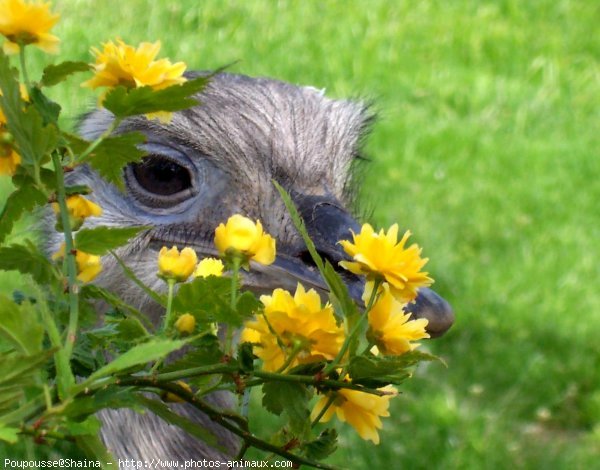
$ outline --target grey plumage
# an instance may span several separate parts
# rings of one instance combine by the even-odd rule
[[[102,180],[88,168],[81,168],[69,176],[69,181],[91,186],[94,190],[90,198],[102,206],[105,211],[101,217],[88,219],[87,227],[95,224],[113,226],[149,225],[153,227],[119,250],[119,255],[147,285],[156,290],[164,289],[164,283],[156,278],[157,251],[164,245],[193,246],[201,257],[216,255],[212,240],[215,227],[236,212],[261,221],[266,230],[278,240],[278,261],[270,267],[256,266],[244,279],[244,285],[259,292],[279,287],[293,289],[299,280],[322,291],[324,287],[306,256],[304,246],[271,180],[275,179],[290,192],[304,217],[319,249],[335,265],[344,256],[336,242],[341,237],[350,235],[349,228],[357,226],[345,209],[352,194],[352,167],[374,116],[368,106],[361,102],[329,99],[315,88],[294,86],[280,81],[229,74],[217,74],[199,97],[200,105],[175,114],[171,123],[164,125],[142,117],[126,120],[118,131],[138,130],[147,136],[145,148],[157,168],[131,167],[125,171],[127,190],[124,194]],[[235,453],[238,441],[219,428],[220,437],[228,452],[212,449],[151,415],[139,415],[129,410],[103,411],[103,438],[119,458],[152,458],[173,459],[198,458],[227,459]],[[98,282],[148,314],[154,323],[159,321],[162,311],[135,286],[125,281],[114,261],[107,258]],[[451,312],[445,303],[429,308],[440,298],[426,289],[420,302],[432,304],[414,315],[438,315],[440,334],[451,325]],[[108,111],[96,110],[82,121],[80,132],[85,137],[92,140],[107,128],[112,119]],[[173,183],[162,179],[161,167],[169,170],[187,184],[183,170],[189,175],[189,185],[177,193],[165,195]],[[209,427],[217,429],[206,417],[179,406],[180,410]],[[227,406],[228,396],[220,395],[210,398],[219,406]],[[361,289],[358,280],[344,274],[357,293]],[[56,249],[59,237],[51,233],[49,250]],[[157,174],[156,191],[148,191],[148,184]],[[147,181],[145,171],[151,171]]]

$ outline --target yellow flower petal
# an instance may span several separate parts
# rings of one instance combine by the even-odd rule
[[[398,242],[398,228],[397,224],[392,225],[386,233],[383,229],[377,234],[369,224],[364,224],[359,234],[353,233],[353,242],[343,240],[339,242],[347,254],[351,257],[352,261],[342,261],[339,265],[355,274],[367,276],[367,281],[373,281],[377,279],[384,280],[389,283],[392,294],[401,302],[407,302],[412,301],[416,298],[419,288],[431,285],[433,281],[426,272],[420,271],[429,259],[421,258],[421,249],[415,244],[405,249],[406,243],[410,235],[409,231],[405,232],[402,239]]]
[[[50,3],[28,2],[21,0],[0,0],[0,34],[7,38],[3,45],[4,51],[8,54],[19,52],[19,44],[27,45],[32,44],[47,52],[55,53],[58,49],[59,40],[56,36],[49,34],[50,29],[55,25],[61,15],[50,13]]]
[[[414,341],[425,338],[431,337],[425,330],[428,323],[427,319],[410,320],[411,313],[405,313],[403,309],[405,304],[398,302],[391,292],[388,283],[383,283],[378,300],[373,306],[368,315],[369,329],[369,335],[375,342],[381,352],[385,354],[395,355],[399,355],[414,349],[418,347],[418,343],[411,343]]]
[[[195,277],[201,277],[205,278],[212,275],[218,277],[222,276],[224,270],[224,266],[222,261],[218,259],[214,258],[204,258],[199,262],[194,274]]]
[[[91,79],[81,85],[92,88],[124,86],[128,88],[132,88],[148,86],[158,90],[174,85],[183,83],[187,80],[183,75],[187,65],[182,62],[172,64],[168,59],[154,60],[161,47],[160,41],[153,43],[143,42],[136,48],[123,42],[120,38],[115,43],[111,41],[103,44],[103,49],[92,48],[92,53],[97,60],[92,64],[95,74]],[[168,122],[172,113],[160,112],[147,115],[149,119],[157,118]]]

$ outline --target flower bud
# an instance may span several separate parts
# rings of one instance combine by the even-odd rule
[[[186,334],[188,335],[193,333],[195,329],[196,324],[196,320],[194,316],[188,313],[180,315],[175,323],[175,327],[180,334]]]
[[[195,252],[192,248],[186,247],[181,252],[174,246],[170,249],[164,247],[160,250],[158,258],[158,267],[159,269],[158,276],[166,280],[173,279],[177,282],[184,282],[195,271],[197,260],[197,256]]]

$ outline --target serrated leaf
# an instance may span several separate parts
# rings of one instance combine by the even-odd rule
[[[141,232],[150,228],[146,226],[120,228],[116,227],[109,227],[101,226],[90,229],[82,229],[77,232],[75,236],[75,245],[77,249],[90,254],[97,255],[103,255],[108,252],[128,243],[130,239],[134,238]]]
[[[190,80],[180,85],[175,85],[159,90],[153,90],[150,86],[145,87],[129,89],[119,86],[110,91],[106,96],[103,102],[103,106],[117,117],[123,118],[135,115],[152,113],[160,111],[174,112],[192,107],[198,105],[198,100],[191,96],[203,90],[209,81],[211,77],[199,77],[195,79]]]
[[[44,329],[32,305],[28,301],[18,305],[8,298],[0,294],[0,335],[12,344],[18,350],[28,355],[33,355],[41,350]]]
[[[61,277],[60,273],[52,263],[29,241],[25,245],[19,244],[14,244],[4,247],[0,247],[0,270],[8,271],[15,270],[32,276],[34,280],[40,284],[49,284],[58,281]]]
[[[153,413],[168,423],[176,426],[182,429],[192,436],[193,436],[208,444],[211,447],[226,452],[223,446],[219,444],[217,436],[211,432],[209,427],[203,427],[197,423],[195,423],[183,416],[173,412],[165,403],[141,396],[139,398],[140,403]]]
[[[46,125],[50,123],[56,124],[62,108],[60,105],[51,100],[46,96],[42,92],[38,87],[32,87],[29,94],[31,101],[40,114],[43,120],[43,124]]]
[[[315,440],[305,443],[302,447],[307,458],[315,460],[321,460],[332,454],[337,448],[337,439],[338,435],[336,429],[325,429]]]
[[[157,339],[135,346],[91,375],[85,382],[90,382],[99,378],[120,373],[132,367],[144,364],[165,357],[170,353],[184,346],[187,342],[180,340]]]
[[[138,147],[145,142],[145,136],[138,132],[132,132],[113,137],[109,137],[103,140],[94,150],[91,155],[84,160],[85,163],[89,163],[91,167],[99,173],[104,179],[113,184],[123,191],[125,188],[123,180],[123,169],[127,164],[140,162],[146,153]]]
[[[206,278],[197,278],[190,282],[182,285],[175,296],[173,302],[173,310],[180,313],[191,313],[199,322],[219,322],[235,326],[241,326],[244,320],[238,312],[231,309],[230,302],[230,296],[231,282],[229,279],[215,276],[210,276]]]
[[[4,206],[0,214],[0,242],[1,244],[10,233],[16,221],[25,213],[30,212],[35,208],[43,205],[47,203],[47,196],[41,191],[35,187],[29,185],[18,188],[8,197]]]
[[[55,85],[67,79],[71,75],[75,73],[88,71],[91,70],[91,66],[85,62],[73,61],[65,61],[55,65],[49,65],[44,68],[40,86],[46,86],[46,87]]]
[[[311,395],[304,384],[289,382],[270,381],[264,384],[262,388],[263,394],[262,405],[269,411],[274,414],[279,415],[283,413],[288,417],[290,431],[296,435],[300,435],[310,429],[308,402]]]
[[[413,350],[398,356],[374,356],[370,354],[353,357],[350,361],[348,371],[352,379],[353,383],[368,386],[366,387],[376,388],[384,386],[388,384],[400,384],[411,375],[409,368],[422,361],[427,361],[440,360],[437,357],[417,350]]]

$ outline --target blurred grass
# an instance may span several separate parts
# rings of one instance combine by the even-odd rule
[[[63,39],[61,58],[89,60],[88,47],[119,35],[129,42],[162,39],[164,55],[186,61],[192,69],[210,69],[237,61],[230,69],[250,75],[262,75],[323,88],[333,97],[362,96],[375,99],[380,116],[367,150],[372,159],[361,199],[374,209],[374,221],[385,227],[398,220],[423,245],[438,290],[453,303],[458,319],[449,335],[427,346],[447,361],[448,369],[435,365],[420,368],[395,404],[377,449],[348,432],[342,438],[342,450],[332,461],[348,468],[593,468],[600,460],[600,295],[598,291],[600,248],[600,70],[598,59],[600,52],[600,6],[587,0],[491,1],[303,1],[107,1],[73,0],[56,2],[63,16],[56,33]],[[55,91],[55,98],[66,105],[67,125],[95,103],[74,79]],[[14,288],[21,280],[0,273],[1,290]]]

